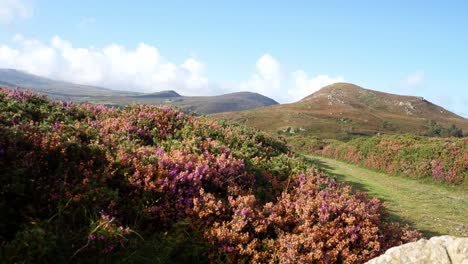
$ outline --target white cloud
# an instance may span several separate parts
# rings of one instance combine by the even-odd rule
[[[308,76],[303,70],[299,70],[292,73],[292,78],[295,84],[294,88],[289,90],[288,91],[289,96],[295,101],[299,100],[317,91],[321,88],[327,85],[338,82],[343,82],[344,78],[340,76],[335,77],[331,77],[327,75],[318,75],[311,79],[310,80]]]
[[[205,64],[193,57],[188,57],[179,64],[170,61],[163,57],[156,47],[143,43],[132,49],[114,43],[101,48],[74,47],[72,43],[57,36],[53,37],[49,43],[43,43],[37,40],[24,38],[21,34],[14,37],[11,45],[0,45],[0,68],[14,68],[50,78],[78,83],[131,91],[150,92],[172,89],[184,95],[212,95],[231,92],[242,91],[257,92],[270,97],[280,102],[290,102],[298,100],[333,82],[343,81],[343,77],[331,77],[327,75],[319,75],[315,77],[309,77],[302,69],[289,74],[284,73],[278,60],[269,54],[262,55],[256,62],[255,71],[248,80],[232,84],[226,84],[209,80],[205,74]]]
[[[249,80],[243,82],[239,85],[239,89],[253,92],[257,92],[267,96],[278,98],[282,98],[283,94],[281,92],[282,77],[280,63],[274,58],[269,54],[265,54],[259,58],[256,63],[256,71]]]
[[[286,78],[282,70],[279,62],[269,54],[265,54],[259,58],[256,64],[256,71],[248,81],[242,82],[239,86],[241,90],[246,90],[259,93],[273,98],[281,102],[291,102],[299,100],[307,96],[325,86],[337,82],[343,82],[344,78],[339,76],[337,77],[331,77],[327,75],[319,75],[312,78],[308,77],[307,73],[302,70],[298,70],[293,72],[289,75],[290,79]]]
[[[0,23],[4,25],[9,25],[13,23],[17,19],[23,19],[27,18],[31,15],[32,11],[31,5],[28,1],[14,0],[0,0]]]
[[[188,58],[181,66],[181,68],[185,70],[188,77],[185,81],[186,86],[190,88],[191,89],[199,89],[204,87],[208,85],[208,81],[206,77],[203,75],[205,67],[202,63],[192,58]]]
[[[425,79],[425,75],[423,71],[418,71],[409,75],[403,79],[403,84],[411,88],[415,88],[420,86],[424,84]]]
[[[53,37],[49,45],[35,40],[27,39],[18,34],[13,40],[14,46],[0,45],[0,68],[15,68],[39,75],[84,84],[104,86],[117,89],[151,92],[166,89],[174,89],[184,94],[191,95],[208,93],[211,91],[203,90],[208,82],[204,75],[204,64],[193,58],[188,58],[180,66],[165,59],[156,47],[141,42],[133,51],[117,44],[111,44],[101,49],[75,47],[68,41],[64,40],[57,36]]]

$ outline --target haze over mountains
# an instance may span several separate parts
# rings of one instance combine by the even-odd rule
[[[193,112],[199,114],[208,114],[221,112],[245,110],[278,104],[275,100],[257,93],[245,92],[240,92],[214,96],[183,96],[174,91],[164,91],[148,94],[135,92],[112,90],[107,88],[77,84],[46,78],[21,71],[12,69],[0,69],[0,86],[17,87],[28,89],[48,95],[51,98],[57,100],[81,102],[86,102],[94,104],[99,104],[123,106],[123,105],[137,103],[155,105],[172,105],[180,108],[185,112]]]
[[[428,101],[421,97],[396,95],[367,89],[348,83],[336,83],[325,87],[295,103],[279,105],[239,112],[216,114],[215,117],[238,121],[270,132],[305,133],[316,135],[335,137],[340,134],[357,135],[370,135],[378,133],[395,133],[399,132],[414,133],[424,133],[432,121],[446,128],[453,124],[467,132],[468,128],[468,120]]]

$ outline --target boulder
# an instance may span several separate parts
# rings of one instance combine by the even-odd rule
[[[468,264],[468,237],[461,238],[450,236],[439,236],[428,239],[422,239],[416,242],[409,243],[388,249],[384,254],[367,262],[369,264],[379,264],[396,263],[406,264],[410,263],[419,264],[427,263],[448,264],[452,263],[461,264]]]

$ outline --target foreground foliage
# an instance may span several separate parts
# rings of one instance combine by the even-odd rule
[[[320,153],[324,156],[347,161],[354,164],[362,165],[369,168],[378,169],[391,174],[400,174],[410,177],[419,178],[430,177],[437,181],[446,182],[452,184],[461,184],[466,183],[468,176],[468,138],[431,138],[419,136],[401,135],[388,135],[363,138],[357,138],[345,143],[337,141],[324,147]]]
[[[0,257],[10,263],[21,262],[47,263],[72,261],[90,263],[98,261],[142,263],[155,262],[285,262],[352,263],[365,261],[384,252],[389,247],[417,239],[420,234],[386,222],[384,208],[378,200],[367,198],[363,193],[353,193],[348,185],[339,184],[315,170],[307,170],[307,164],[292,155],[284,142],[269,137],[252,129],[226,122],[221,123],[205,118],[196,118],[167,107],[131,106],[121,109],[113,109],[97,106],[56,103],[26,91],[2,89],[0,95]]]

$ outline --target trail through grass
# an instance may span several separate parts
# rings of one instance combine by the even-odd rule
[[[336,177],[338,181],[349,183],[354,189],[368,193],[372,197],[376,197],[387,203],[391,219],[402,223],[406,223],[413,227],[418,229],[424,233],[427,237],[446,234],[458,236],[468,236],[468,192],[462,188],[456,187],[446,186],[423,182],[413,179],[397,176],[391,176],[339,161],[327,158],[315,156],[306,156],[323,169],[332,175]]]

